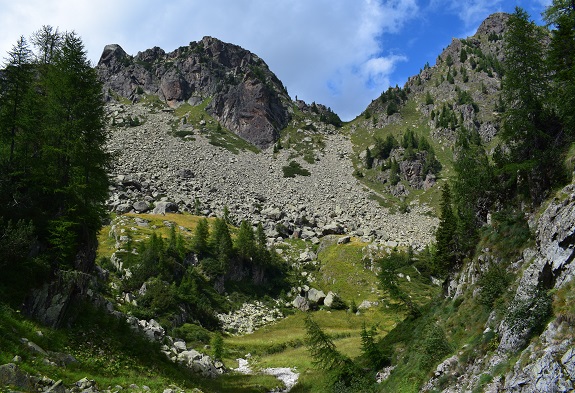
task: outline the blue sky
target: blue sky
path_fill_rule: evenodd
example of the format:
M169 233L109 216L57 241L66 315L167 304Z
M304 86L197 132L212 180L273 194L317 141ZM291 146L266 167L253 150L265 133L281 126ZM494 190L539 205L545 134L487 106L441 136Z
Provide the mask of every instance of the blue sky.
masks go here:
M118 43L131 55L157 45L168 52L209 35L241 46L260 56L283 82L292 97L329 106L345 120L350 120L361 113L369 103L390 86L403 85L409 76L417 74L427 61L433 66L437 57L454 37L463 38L473 34L482 21L493 12L513 12L516 5L526 9L534 20L540 21L540 13L552 0L385 0L117 0L0 0L0 52L2 59L21 34L27 37L43 25L53 25L63 31L74 31L81 36L91 61L96 65L105 44Z

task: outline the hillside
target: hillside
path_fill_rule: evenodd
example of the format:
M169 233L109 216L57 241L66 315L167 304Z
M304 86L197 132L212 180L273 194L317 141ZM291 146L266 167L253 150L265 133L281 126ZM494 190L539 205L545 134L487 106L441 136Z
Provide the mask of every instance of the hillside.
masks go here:
M402 87L390 87L355 119L345 124L326 106L291 99L282 83L256 54L209 36L169 53L157 47L131 56L118 45L107 45L91 78L99 78L103 91L101 109L107 138L73 159L82 163L105 156L108 180L91 196L92 178L76 167L59 177L53 194L38 172L64 166L67 150L53 141L44 150L59 153L40 170L28 163L28 138L14 149L25 170L12 171L12 161L0 161L7 173L0 178L0 197L8 202L0 221L0 257L21 263L14 267L0 258L0 266L18 274L0 280L0 363L0 391L85 392L320 392L552 392L573 390L575 379L573 283L575 248L575 151L568 107L569 90L558 100L560 72L546 74L544 94L534 97L538 110L521 112L522 100L508 99L527 84L509 84L515 68L506 61L506 54L516 54L507 42L527 31L536 32L533 48L550 51L553 33L528 23L518 30L522 16L497 13L487 18L472 37L453 40L432 65L427 64ZM43 221L15 220L30 213L13 208L29 188L42 197L43 205L60 207ZM38 72L27 75L40 80L49 92L32 102L46 124L57 124L43 99L62 93ZM68 203L80 189L88 207L100 203L107 213L86 215L98 228L75 222L79 204ZM76 187L61 184L69 178L87 180ZM12 189L4 185L22 177L24 186ZM22 127L44 124L23 116ZM3 138L0 151L11 152L9 139ZM516 129L537 130L536 135L512 133ZM35 177L24 177L30 167Z

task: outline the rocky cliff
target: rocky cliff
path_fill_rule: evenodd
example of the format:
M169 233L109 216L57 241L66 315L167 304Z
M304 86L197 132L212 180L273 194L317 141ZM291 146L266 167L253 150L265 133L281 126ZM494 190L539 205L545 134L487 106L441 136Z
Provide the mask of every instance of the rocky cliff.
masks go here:
M119 45L113 44L105 47L97 66L99 76L104 85L107 100L120 96L135 102L140 100L147 95L157 96L171 107L177 107L185 103L196 105L207 99L211 101L205 110L225 127L251 143L259 147L268 147L278 139L280 130L286 126L290 118L289 105L291 101L285 88L281 82L269 69L265 62L254 54L236 45L229 44L211 37L204 37L200 42L194 42L169 53L157 47L140 52L135 56L128 55Z
M456 301L470 296L481 297L481 277L494 266L506 266L502 273L516 278L509 286L506 305L494 308L484 325L482 337L490 340L487 350L478 350L470 360L465 348L459 348L456 354L450 357L437 366L434 377L424 386L423 391L462 392L566 392L575 389L575 310L572 304L573 299L575 246L575 182L557 193L539 213L531 216L531 228L535 236L535 243L526 249L507 266L500 258L494 258L491 250L485 249L472 261L468 263L450 284L450 295Z

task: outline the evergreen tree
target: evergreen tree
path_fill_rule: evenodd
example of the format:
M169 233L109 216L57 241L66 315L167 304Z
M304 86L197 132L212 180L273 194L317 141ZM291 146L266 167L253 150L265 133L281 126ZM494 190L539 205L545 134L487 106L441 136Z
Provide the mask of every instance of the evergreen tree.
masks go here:
M492 202L493 180L491 165L483 147L479 135L476 131L471 131L462 126L458 132L455 149L455 159L454 163L455 175L452 186L453 192L453 198L457 219L457 235L458 241L464 253L472 252L478 239L478 229L487 222L487 215Z
M203 256L207 255L209 251L208 239L209 237L209 225L207 220L205 217L200 219L194 231L192 242L192 248L198 255Z
M452 209L451 192L449 186L445 184L442 191L441 212L441 217L439 225L436 232L436 250L432 260L432 270L433 274L443 277L451 273L456 263L456 244L455 237L457 226L455 216Z
M381 352L377 346L375 342L375 337L377 333L376 326L372 326L369 330L367 330L365 322L362 325L362 329L360 334L361 338L361 349L363 354L370 362L374 369L379 367L383 361L383 356Z
M547 23L555 27L552 33L551 43L549 47L548 62L549 67L553 72L552 97L561 118L564 124L564 130L568 135L571 140L575 131L575 114L573 110L575 106L575 4L570 0L554 0L551 6L547 8L544 14L544 18Z
M400 169L399 165L393 156L390 161L390 182L392 186L394 186L398 184L400 180Z
M330 375L330 385L339 384L343 386L349 386L357 377L359 373L359 368L347 357L341 354L336 348L332 340L308 314L304 321L306 332L306 346L313 360L313 364Z
M210 240L211 248L216 256L220 266L222 274L226 273L228 269L230 261L233 256L233 245L228 226L224 219L216 218L213 225L213 228Z
M238 255L241 259L246 260L251 260L255 254L256 246L254 232L251 225L248 221L245 220L241 222L237 235L235 243L235 247Z
M539 204L550 186L561 177L560 164L556 158L557 150L561 142L561 128L552 108L545 104L549 97L549 72L546 66L542 30L531 21L527 13L519 7L508 21L508 31L505 36L505 70L503 82L503 94L506 105L502 130L500 135L507 148L508 152L499 163L507 188L505 192L512 195L517 194L529 197L533 203Z
M62 264L71 266L80 248L95 247L95 236L101 225L101 219L105 212L103 204L108 194L107 166L110 158L104 147L108 136L105 126L104 103L102 97L102 86L88 60L81 39L73 33L62 35L54 33L55 38L50 56L40 50L35 62L23 37L9 55L8 67L3 74L0 98L0 166L0 189L1 215L8 218L32 219L38 235L38 240L49 254L55 270ZM92 263L81 258L85 262L88 268ZM21 205L17 210L13 205Z

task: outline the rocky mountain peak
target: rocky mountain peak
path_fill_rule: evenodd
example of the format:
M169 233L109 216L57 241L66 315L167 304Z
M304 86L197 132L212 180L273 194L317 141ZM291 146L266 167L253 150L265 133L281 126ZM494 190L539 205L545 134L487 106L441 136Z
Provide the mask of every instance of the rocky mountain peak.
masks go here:
M509 14L500 12L501 13L495 13L486 18L481 24L477 30L476 35L484 35L495 34L502 35L506 30L506 25L510 15Z
M96 68L103 83L107 99L111 100L120 96L136 102L147 96L156 96L171 107L177 107L185 103L195 105L209 100L206 111L225 127L256 146L264 148L274 143L279 136L279 131L286 126L290 118L288 107L291 101L284 86L263 60L256 55L238 46L224 42L212 37L205 37L201 40L167 53L159 47L148 49L131 57L118 44L106 45Z

